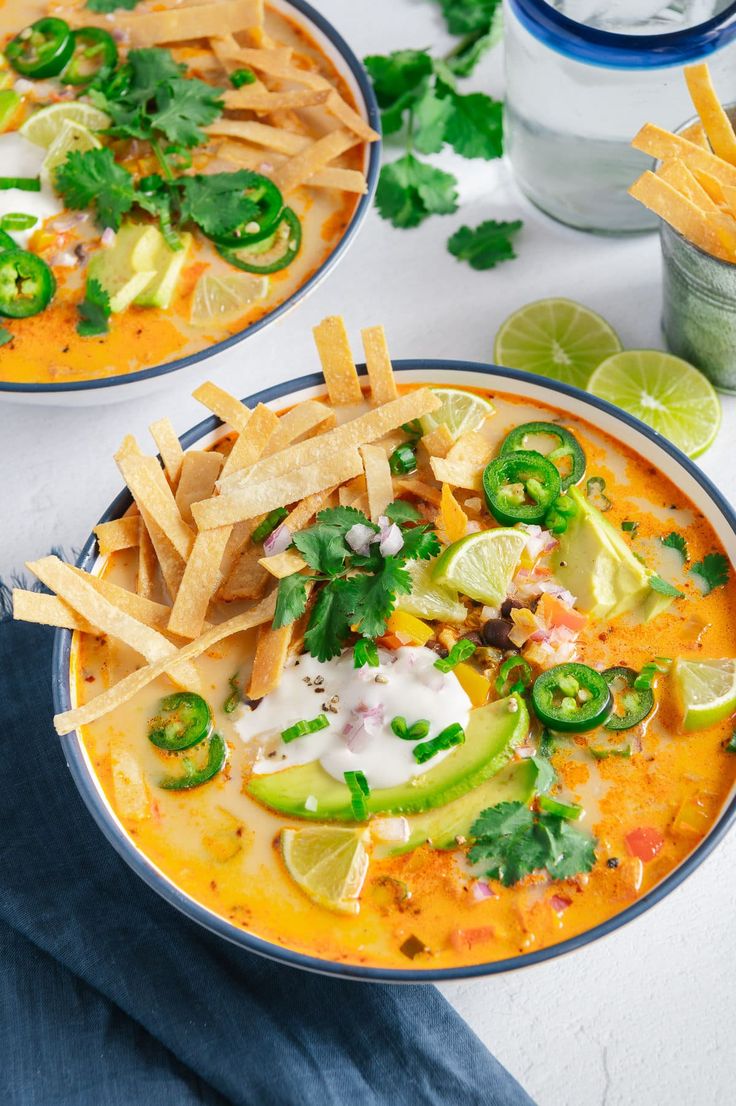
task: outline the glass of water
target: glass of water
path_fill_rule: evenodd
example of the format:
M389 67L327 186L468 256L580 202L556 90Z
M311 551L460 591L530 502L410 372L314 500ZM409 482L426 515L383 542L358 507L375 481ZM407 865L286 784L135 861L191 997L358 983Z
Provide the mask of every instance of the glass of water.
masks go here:
M634 179L652 163L647 156L630 148L631 139L646 121L673 128L692 110L681 67L707 57L722 102L736 99L736 2L713 0L504 0L506 73L506 146L517 181L530 200L552 217L577 228L602 233L621 234L655 229L658 219L626 194Z

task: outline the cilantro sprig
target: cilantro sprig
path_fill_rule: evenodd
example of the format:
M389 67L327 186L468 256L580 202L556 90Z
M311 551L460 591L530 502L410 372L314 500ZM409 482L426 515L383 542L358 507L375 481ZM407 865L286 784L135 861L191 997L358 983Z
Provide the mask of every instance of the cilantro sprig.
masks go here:
M471 834L475 842L468 855L472 863L483 862L487 865L486 874L508 886L514 885L535 871L546 870L552 879L565 879L590 870L595 862L596 840L557 815L545 812L535 812L520 802L504 802L483 811L471 828Z
M109 295L98 280L94 278L88 278L86 288L84 300L78 305L79 320L76 328L79 335L83 337L92 337L106 334L109 329L109 318L111 311Z
M339 654L355 630L366 643L381 636L399 595L411 592L411 578L405 566L408 560L433 558L441 549L436 534L428 524L408 525L404 505L397 501L387 508L386 515L400 527L404 545L397 554L384 556L380 551L380 542L371 542L366 552L355 552L346 540L348 532L356 525L368 528L378 535L380 527L370 521L361 511L351 507L328 508L319 513L314 525L295 534L292 541L312 571L308 574L295 573L282 579L279 584L273 627L277 629L291 623L306 612L309 583L316 585L316 599L310 613L305 638L305 649L320 661L326 661ZM370 659L372 651L364 644L356 653L356 660Z
M726 586L729 579L729 562L725 555L716 552L708 554L700 561L692 564L690 572L700 578L706 586L706 595L717 588Z
M663 546L677 550L680 554L684 562L689 559L689 553L686 539L678 532L673 531L660 539Z
M519 220L498 222L494 220L487 220L474 229L467 226L460 227L448 240L448 251L459 259L467 261L473 269L482 270L493 268L502 261L513 259L517 256L511 241L524 224Z

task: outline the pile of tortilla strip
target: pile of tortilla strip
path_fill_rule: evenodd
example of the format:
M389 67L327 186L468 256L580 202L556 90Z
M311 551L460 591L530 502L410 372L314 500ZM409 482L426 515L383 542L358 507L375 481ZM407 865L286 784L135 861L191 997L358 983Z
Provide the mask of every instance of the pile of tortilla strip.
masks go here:
M363 172L330 164L360 142L374 142L379 136L318 70L314 57L275 42L264 28L264 0L214 0L210 3L177 1L175 7L170 1L146 12L144 3L134 12L119 10L114 13L114 28L123 45L131 48L169 46L176 60L187 65L191 74L218 85L233 71L246 66L258 78L252 83L223 92L225 109L220 119L205 129L215 143L211 150L219 160L232 163L235 167L253 169L269 175L285 196L303 184L363 194L367 188ZM77 1L61 2L51 4L54 14L62 15L73 27L95 25L110 30L110 17L95 13Z
M690 95L700 120L676 135L650 123L644 126L632 141L633 147L659 160L656 172L646 171L630 188L630 194L663 219L698 248L724 261L736 262L736 135L734 128L715 91L707 63L685 67L685 77Z
M399 428L441 406L432 390L421 386L399 396L382 326L362 330L369 394L364 396L342 317L329 317L313 330L331 404L308 398L280 415L261 403L252 409L210 381L192 394L226 425L215 449L184 451L167 417L149 427L160 457L145 454L133 436L126 436L114 457L134 502L124 517L95 527L101 560L118 550L138 547L136 592L48 556L26 565L54 595L15 589L14 616L20 620L113 636L139 654L146 663L83 705L55 717L56 730L62 735L104 716L164 673L176 684L195 691L201 684L193 660L227 637L260 626L248 696L259 699L278 684L296 625L272 630L277 580L307 567L293 548L271 557L250 540L254 530L272 509L290 506L283 523L293 533L309 525L321 508L336 504L358 506L376 520L396 494L387 457L406 436ZM467 434L454 443L445 426L438 426L431 468L437 478L476 488L480 467L469 462ZM398 479L398 488L438 505L438 488ZM249 608L213 625L207 616L222 615L224 602L254 600Z

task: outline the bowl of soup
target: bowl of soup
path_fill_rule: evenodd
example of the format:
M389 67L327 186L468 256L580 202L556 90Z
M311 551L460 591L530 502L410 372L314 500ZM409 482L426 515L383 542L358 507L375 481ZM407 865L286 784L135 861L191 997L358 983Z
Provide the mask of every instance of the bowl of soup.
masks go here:
M429 980L486 975L536 963L585 945L636 918L685 879L724 835L734 818L736 638L732 617L736 524L733 511L695 465L643 424L584 392L524 373L464 361L390 361L381 327L363 332L367 365L356 369L342 321L333 317L316 328L323 370L240 400L208 382L194 393L213 414L178 440L164 419L152 426L159 457L127 435L115 458L128 486L97 525L74 568L48 556L28 565L53 594L16 591L15 616L57 626L53 666L56 725L76 786L105 836L144 880L187 916L239 946L296 966L363 980Z
M4 0L0 5L0 314L0 397L29 402L96 403L130 396L170 382L170 375L223 353L291 308L327 274L353 239L370 205L379 170L378 112L370 84L358 59L335 29L303 0L216 0L194 5L141 3L103 15L75 2L51 5Z

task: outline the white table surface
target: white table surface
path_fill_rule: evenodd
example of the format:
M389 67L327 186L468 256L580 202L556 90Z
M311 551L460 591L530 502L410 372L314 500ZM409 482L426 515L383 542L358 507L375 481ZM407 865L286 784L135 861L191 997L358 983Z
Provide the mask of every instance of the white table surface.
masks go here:
M650 912L612 936L561 960L489 980L443 986L443 992L486 1044L543 1106L725 1106L736 1101L736 1051L733 1047L733 996L736 979L736 834L732 834L686 883ZM297 310L201 371L242 396L272 383L319 368L309 329L326 314L344 313L357 349L359 327L383 322L394 357L441 357L490 360L494 331L511 310L533 299L557 294L578 299L605 315L629 347L660 346L659 252L656 237L611 241L570 231L542 217L517 194L506 165L443 156L435 161L456 173L461 185L462 209L454 216L432 218L418 230L398 231L372 213L338 269ZM202 410L172 376L166 390L144 399L89 410L0 405L0 577L19 571L24 561L59 544L69 551L79 547L121 484L111 456L126 431L145 441L147 424L167 413L180 434L202 417ZM438 5L422 0L321 0L320 6L361 56L406 47L447 48ZM518 242L519 259L483 274L450 257L444 242L459 225L520 215L526 223ZM736 399L724 397L724 422L718 439L701 463L732 500L736 495L732 441L736 427ZM499 49L466 85L500 95L502 83Z

